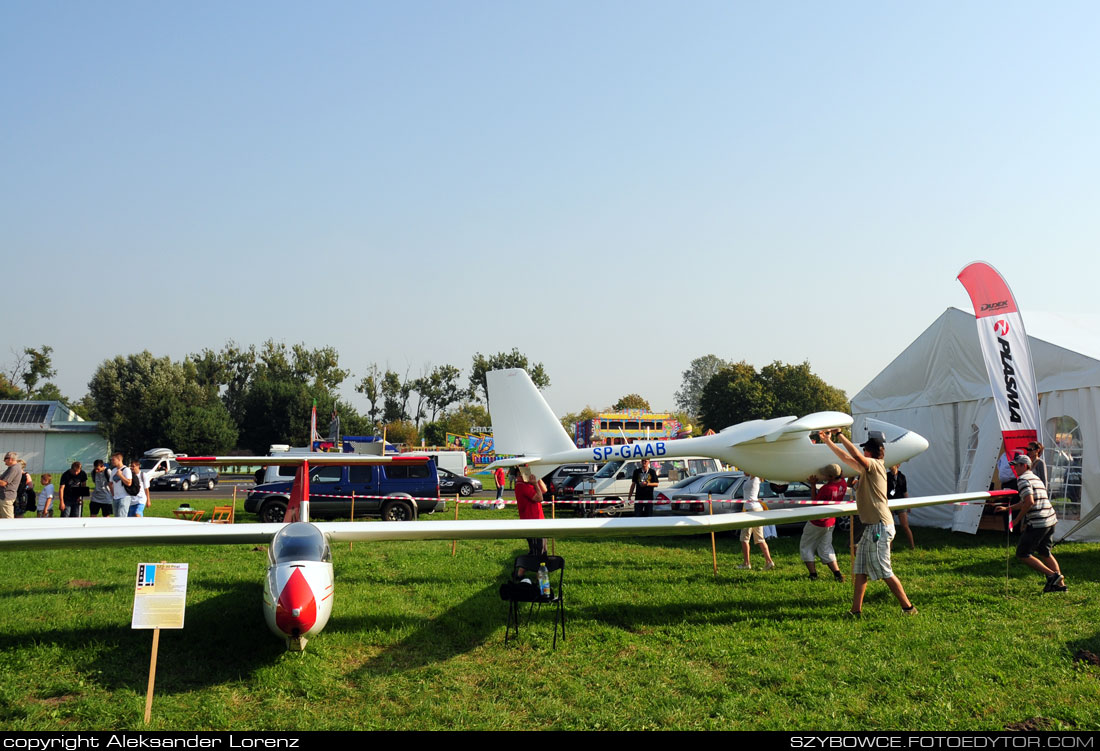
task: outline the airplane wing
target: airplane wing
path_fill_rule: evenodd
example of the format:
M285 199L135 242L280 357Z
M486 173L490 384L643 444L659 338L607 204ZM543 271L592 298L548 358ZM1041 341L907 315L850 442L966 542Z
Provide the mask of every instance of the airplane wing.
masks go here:
M507 468L529 464L539 464L542 456L518 456L499 459L484 467L487 470L492 470L498 467Z
M429 459L429 455L387 456L379 456L333 452L329 454L318 455L314 454L281 454L273 456L198 456L177 457L176 461L186 465L221 466L297 466L307 462L312 466L331 465L367 465L397 463L426 463Z
M432 540L546 537L561 539L573 537L623 537L703 534L773 524L778 525L851 514L857 510L854 501L842 504L814 505L765 511L715 515L627 518L404 522L332 522L315 524L333 541ZM891 509L899 510L959 502L981 502L1012 491L976 492L902 499L888 503Z
M717 515L644 518L377 522L322 522L314 524L332 541L397 541L549 537L561 539L573 537L621 537L701 534L772 524L785 524L854 513L855 503L808 505L799 508ZM37 549L112 546L197 545L216 544L267 544L283 524L214 524L154 518L142 520L105 518L68 519L13 520L0 523L0 549ZM890 508L896 510L959 502L980 502L1003 495L1013 495L1016 491L992 491L909 498L890 502Z
M283 524L216 524L152 517L137 519L90 517L75 519L49 519L5 520L0 523L0 549L35 549L134 546L223 544L267 544Z

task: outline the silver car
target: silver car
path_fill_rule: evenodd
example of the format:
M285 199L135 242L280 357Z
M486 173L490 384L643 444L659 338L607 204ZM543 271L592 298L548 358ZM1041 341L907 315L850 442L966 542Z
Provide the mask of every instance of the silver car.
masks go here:
M694 492L675 495L672 507L673 513L686 514L708 514L708 497L715 513L728 513L741 511L743 506L745 474L741 472L727 472L714 475ZM796 482L780 484L762 480L759 492L759 501L768 509L792 508L800 506L812 498L810 486L803 482ZM799 522L794 525L782 525L800 528L803 523Z

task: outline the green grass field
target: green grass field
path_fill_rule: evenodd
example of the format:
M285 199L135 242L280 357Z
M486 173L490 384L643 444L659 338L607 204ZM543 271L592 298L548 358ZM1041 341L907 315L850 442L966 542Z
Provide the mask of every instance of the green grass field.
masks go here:
M895 552L895 568L922 614L904 618L883 584L872 582L862 621L845 620L851 585L807 580L793 536L772 542L778 570L740 572L737 537L719 537L719 575L713 576L708 537L557 542L557 552L566 557L567 640L552 651L549 614L523 625L518 642L503 644L506 607L496 592L514 555L526 550L522 541L463 541L452 558L450 542L337 545L334 551L337 585L335 609L328 627L302 654L289 653L266 628L260 605L266 552L249 546L152 548L4 553L0 591L3 644L0 648L0 729L141 729L152 632L129 630L136 562L166 560L191 564L186 629L162 632L152 729L179 729L913 729L1100 729L1100 667L1073 658L1083 649L1099 654L1100 544L1067 544L1055 549L1071 587L1069 593L1040 595L1040 578L1013 561L1007 569L1004 537L987 532L975 537L917 528L919 550ZM162 494L157 513L167 515L179 499ZM462 518L502 516L463 508ZM195 496L192 506L214 505Z

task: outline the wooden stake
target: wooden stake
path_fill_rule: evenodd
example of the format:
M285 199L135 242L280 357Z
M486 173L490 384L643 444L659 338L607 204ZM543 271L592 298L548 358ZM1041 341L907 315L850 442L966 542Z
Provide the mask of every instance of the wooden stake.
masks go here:
M552 519L556 519L556 496L551 505ZM551 555L556 555L556 538L551 538Z
M460 495L456 494L455 499L455 521L459 520L458 519L459 503L459 496ZM452 540L452 558L456 555L457 544L457 540Z
M237 502L237 486L234 482L233 489L233 507L230 513L230 522L231 524L235 523L235 510Z
M160 627L154 628L148 681L144 720L146 724L150 723L157 658L159 642L159 637Z
M716 549L716 541L715 534L712 530L710 534L712 546L712 554L714 575L717 577L718 571ZM713 506L711 494L709 492L708 495L709 514L713 517Z

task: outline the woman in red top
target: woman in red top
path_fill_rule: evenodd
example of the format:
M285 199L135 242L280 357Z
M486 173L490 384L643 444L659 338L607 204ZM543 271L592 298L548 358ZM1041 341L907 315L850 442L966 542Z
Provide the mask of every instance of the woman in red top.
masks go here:
M545 519L542 508L543 494L546 489L545 484L534 476L529 467L523 467L516 480L514 490L520 519ZM530 555L546 555L546 538L527 538Z

